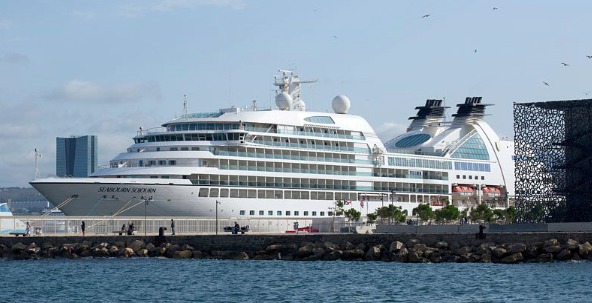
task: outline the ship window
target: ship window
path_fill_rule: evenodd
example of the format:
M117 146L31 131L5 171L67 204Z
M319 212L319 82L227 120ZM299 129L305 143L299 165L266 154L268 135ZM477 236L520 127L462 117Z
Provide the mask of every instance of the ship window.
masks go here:
M176 147L172 147L171 146L170 151L178 151L178 148Z
M202 197L208 197L208 190L210 189L206 188L201 188L199 192L199 195L197 196Z
M316 211L312 211L312 216L317 216L317 212Z
M299 211L294 211L294 215L297 216L299 215Z
M327 116L312 116L310 117L304 118L305 121L310 122L322 124L335 124L334 120L331 117Z
M264 211L262 210L260 210L259 213L260 216L263 216L264 215Z
M210 197L218 197L219 189L217 188L212 188L210 191Z
M229 193L229 190L227 188L223 188L221 189L220 190L220 197L225 198L223 197L228 197Z
M320 216L325 216L325 212L323 211L321 211L320 214Z
M158 165L164 165L162 166L166 165L166 160L159 160L158 163Z
M484 176L481 176L481 180L484 180L485 179Z
M273 211L269 210L268 213L269 216L273 216Z
M303 214L303 216L308 216L309 214L309 212L308 211L304 211Z
M244 216L246 212L244 211L246 210L240 210L240 213L239 214L243 216Z
M469 139L454 151L451 155L452 158L463 158L467 159L488 160L490 159L486 146L484 142L478 133L474 133Z
M280 216L282 215L282 211L277 211L277 215Z
M255 211L254 210L250 210L249 212L249 216L250 214L251 216L255 214Z
M417 134L409 136L408 136L399 140L394 145L398 148L406 148L418 145L423 143L427 141L431 138L431 136L427 134Z
M286 216L290 216L291 215L291 211L287 211L285 212Z
M169 165L173 166L176 165L176 160L169 160Z

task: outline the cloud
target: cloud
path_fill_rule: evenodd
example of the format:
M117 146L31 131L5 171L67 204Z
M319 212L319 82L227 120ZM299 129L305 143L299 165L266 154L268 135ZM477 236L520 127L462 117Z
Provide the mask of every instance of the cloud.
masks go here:
M25 64L29 62L30 61L28 57L25 54L7 52L0 55L0 62L4 62L12 64Z
M160 92L157 85L145 83L127 84L121 85L114 87L106 87L93 82L78 80L71 80L62 87L44 96L48 99L53 100L77 102L106 102L110 103L125 102L133 102L148 99L160 99Z
M158 3L150 6L146 5L128 5L120 7L119 13L123 16L131 18L140 16L149 12L167 12L182 9L189 9L198 7L211 6L234 9L236 10L243 9L246 5L245 0L163 0Z

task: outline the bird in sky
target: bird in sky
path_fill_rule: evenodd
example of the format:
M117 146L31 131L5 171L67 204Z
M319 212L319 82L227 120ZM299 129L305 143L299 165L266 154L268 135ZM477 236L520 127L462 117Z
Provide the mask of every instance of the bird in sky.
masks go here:
M474 53L477 53L477 49L474 49Z
M430 14L425 14L427 15L424 15L420 18L426 18L430 16Z
M561 62L563 63L560 63L564 66L569 66L569 64Z
M547 82L543 81L544 85L549 86L550 86Z
M493 10L498 10L498 8L497 7L493 7Z
M589 59L592 59L592 55L587 55L585 56Z

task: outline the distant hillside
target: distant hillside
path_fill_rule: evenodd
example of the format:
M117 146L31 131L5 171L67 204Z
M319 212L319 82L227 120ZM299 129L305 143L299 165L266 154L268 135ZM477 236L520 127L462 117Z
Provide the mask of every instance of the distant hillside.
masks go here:
M6 203L9 199L13 201L35 201L46 200L44 196L43 196L36 190L32 187L28 188L9 187L7 188L0 188L0 203Z

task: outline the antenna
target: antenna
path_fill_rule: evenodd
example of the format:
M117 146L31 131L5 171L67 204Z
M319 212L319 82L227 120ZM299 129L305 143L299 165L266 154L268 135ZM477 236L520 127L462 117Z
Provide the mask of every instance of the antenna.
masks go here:
M187 96L185 93L184 97L183 112L183 118L187 118Z
M42 157L41 153L35 148L35 162L34 167L35 165L34 180L36 180L39 176L38 161L39 160L37 159Z

